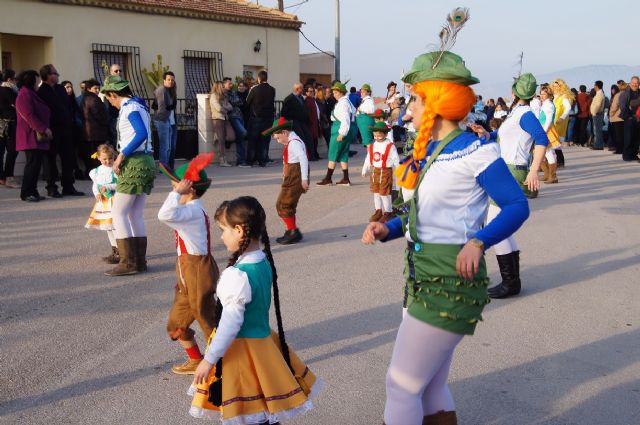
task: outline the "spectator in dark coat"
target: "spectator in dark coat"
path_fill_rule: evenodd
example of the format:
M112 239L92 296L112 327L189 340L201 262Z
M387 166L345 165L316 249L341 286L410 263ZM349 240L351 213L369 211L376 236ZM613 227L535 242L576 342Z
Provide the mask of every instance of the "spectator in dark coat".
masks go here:
M50 127L50 110L46 104L35 91L40 83L40 79L36 70L29 70L21 73L18 77L18 85L20 89L16 101L17 122L16 129L16 150L25 152L26 162L24 169L21 193L21 200L29 202L38 202L46 198L39 196L37 188L38 175L42 165L43 158L50 147L50 140L53 136Z
M320 159L317 149L318 147L318 140L321 134L320 119L321 114L320 107L315 97L315 91L314 86L310 85L305 87L305 107L309 120L309 130L312 142L312 150L308 152L309 160L316 161Z
M305 105L305 101L303 95L303 87L301 83L294 83L292 91L283 101L283 106L280 115L287 120L293 122L293 130L304 142L308 155L313 159L313 141L309 127L309 115Z
M623 161L634 161L639 160L638 155L640 140L640 120L637 118L636 113L640 107L640 77L636 76L631 78L629 85L625 90L621 92L619 101L620 111L620 116L624 122L624 134L623 157Z
M98 95L100 91L100 84L97 80L91 79L86 82L86 88L81 105L83 120L83 139L88 148L83 155L83 160L87 169L90 170L98 166L99 162L95 159L91 159L91 155L96 152L98 146L108 142L110 135L110 123L108 111L104 104Z
M0 88L0 122L0 153L0 187L16 188L18 187L14 177L14 168L16 160L18 154L16 150L16 115L15 104L18 93L18 89L16 85L15 72L10 69L6 69L2 74Z
M268 75L266 71L260 71L258 74L258 83L250 89L246 102L249 117L248 126L248 136L247 163L254 165L255 161L259 166L264 167L268 159L268 150L271 137L261 135L263 131L271 127L275 116L275 88L268 84Z
M63 196L84 196L83 192L77 191L74 186L74 179L73 175L75 158L72 137L73 119L71 101L64 88L59 83L59 74L53 64L44 65L40 70L42 83L38 90L38 94L51 110L51 121L50 125L53 136L49 150L44 161L44 170L47 181L47 187L48 197L59 198ZM58 191L56 181L58 177L57 159L59 155L61 159L62 172L61 176L62 194Z

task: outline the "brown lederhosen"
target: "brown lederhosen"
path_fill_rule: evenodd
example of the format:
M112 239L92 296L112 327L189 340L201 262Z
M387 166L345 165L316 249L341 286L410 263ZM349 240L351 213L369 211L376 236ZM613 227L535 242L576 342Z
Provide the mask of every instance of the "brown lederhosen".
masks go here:
M277 213L282 218L295 216L299 199L304 192L302 187L301 170L300 163L284 164L284 176L279 195L276 204Z
M372 193L377 193L382 196L387 196L391 194L393 182L393 172L392 168L379 168L373 167L371 174L370 187Z
M215 321L215 303L214 296L219 275L219 270L210 252L210 231L208 218L205 213L205 218L207 225L208 254L204 255L192 255L188 254L184 243L176 232L176 243L180 248L181 254L176 261L177 282L175 289L175 298L168 317L167 330L172 340L180 339L185 340L193 339L194 331L189 327L194 320L198 322L206 338L210 337Z

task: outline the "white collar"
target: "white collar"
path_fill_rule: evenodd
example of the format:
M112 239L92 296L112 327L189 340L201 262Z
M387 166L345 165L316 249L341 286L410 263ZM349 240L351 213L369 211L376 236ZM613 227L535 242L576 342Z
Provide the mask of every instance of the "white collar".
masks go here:
M263 261L266 257L265 253L261 249L257 249L257 250L246 252L239 257L236 264L254 264Z

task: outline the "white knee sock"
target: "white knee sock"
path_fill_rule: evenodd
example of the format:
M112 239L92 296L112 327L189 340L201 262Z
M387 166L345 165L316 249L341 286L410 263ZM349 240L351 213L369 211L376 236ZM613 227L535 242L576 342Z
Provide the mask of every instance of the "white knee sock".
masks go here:
M144 208L146 201L147 194L137 195L134 203L129 215L130 219L132 232L132 236L139 237L146 236L146 229L144 221Z
M545 156L549 164L554 164L557 162L557 158L556 154L555 149L550 149L546 151Z
M392 212L392 202L391 195L386 195L388 196L381 196L383 208L383 212L387 212L388 213Z
M375 210L379 210L382 209L382 202L380 194L376 193L374 193L374 206Z
M108 230L107 233L110 244L112 247L116 247L117 246L116 242L116 238L113 230Z
M453 351L464 335L455 334L425 323L407 314L403 318L397 336L390 365L386 377L386 386L387 396L384 415L386 425L421 425L424 415L443 410L455 410L452 398L446 383Z
M508 238L494 245L494 250L496 255L505 255L518 250L518 246L513 235ZM489 223L500 213L501 209L494 205L490 204L489 206L487 218L487 223Z

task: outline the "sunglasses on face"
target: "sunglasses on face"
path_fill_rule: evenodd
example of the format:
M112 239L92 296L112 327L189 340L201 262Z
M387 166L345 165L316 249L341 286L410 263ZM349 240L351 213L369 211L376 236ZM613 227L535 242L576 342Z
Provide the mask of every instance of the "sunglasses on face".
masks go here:
M121 70L119 69L112 71L115 73L121 73Z

